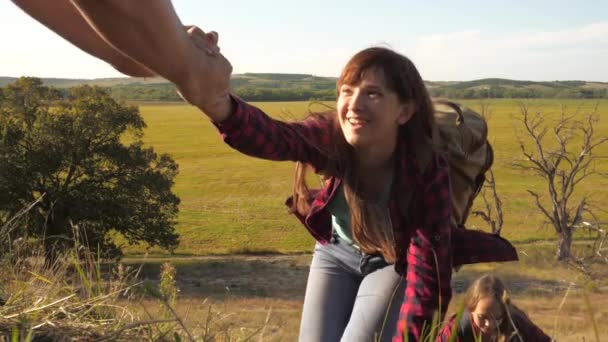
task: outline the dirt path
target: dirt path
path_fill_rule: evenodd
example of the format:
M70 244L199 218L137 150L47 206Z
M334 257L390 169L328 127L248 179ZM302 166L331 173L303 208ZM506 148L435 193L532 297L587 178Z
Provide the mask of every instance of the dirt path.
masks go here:
M143 264L140 278L155 281L159 280L160 266L163 262L170 261L174 264L177 270L176 280L181 291L181 296L202 297L214 297L226 295L248 297L261 297L283 299L302 299L306 283L311 255L266 255L238 256L213 256L180 258L126 259L125 262L134 266ZM502 278L513 294L543 294L562 293L571 285L567 281L558 279L552 280L540 279L524 275L509 273ZM473 267L464 269L454 274L452 284L455 294L462 293L474 279L487 271Z
M203 297L215 297L227 295L249 297L267 297L281 299L302 299L307 278L310 255L265 255L263 256L221 256L197 257L162 259L148 259L143 266L140 278L155 281L159 280L160 267L163 262L171 261L177 270L176 280L181 292L180 296ZM139 259L128 259L124 261L135 266L144 261Z

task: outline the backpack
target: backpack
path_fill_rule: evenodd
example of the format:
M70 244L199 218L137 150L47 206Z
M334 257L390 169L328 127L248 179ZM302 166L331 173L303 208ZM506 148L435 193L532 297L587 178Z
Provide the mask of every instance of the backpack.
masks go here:
M485 174L493 164L493 150L487 139L488 128L485 118L478 113L464 106L445 100L434 100L435 111L434 115L439 134L440 150L446 155L450 168L449 174L451 186L452 218L457 227L463 227L470 212L474 200L480 191L485 181Z

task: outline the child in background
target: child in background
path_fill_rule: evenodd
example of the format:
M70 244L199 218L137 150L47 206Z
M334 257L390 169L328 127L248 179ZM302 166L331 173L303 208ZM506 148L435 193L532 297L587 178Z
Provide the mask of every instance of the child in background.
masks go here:
M455 326L456 342L490 341L511 342L550 342L551 338L532 322L524 312L512 303L504 286L500 279L492 275L484 275L476 280L466 291L464 301L464 312L458 323L456 315L452 316L439 335L438 341L443 342L450 341Z

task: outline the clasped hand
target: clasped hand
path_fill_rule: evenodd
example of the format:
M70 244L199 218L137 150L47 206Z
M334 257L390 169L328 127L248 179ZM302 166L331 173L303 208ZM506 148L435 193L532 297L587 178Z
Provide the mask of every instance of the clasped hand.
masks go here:
M192 60L187 61L186 74L176 81L178 92L183 99L202 110L214 121L219 122L226 118L230 113L230 100L229 96L230 84L230 78L232 71L232 67L229 61L221 54L218 44L219 37L217 33L213 31L206 33L197 26L185 26L186 31L196 50Z

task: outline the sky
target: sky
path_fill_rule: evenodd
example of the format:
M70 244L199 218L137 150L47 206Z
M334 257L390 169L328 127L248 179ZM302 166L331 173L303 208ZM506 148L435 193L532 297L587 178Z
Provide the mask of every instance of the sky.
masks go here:
M344 64L359 50L372 46L389 47L411 58L426 81L465 81L483 78L504 78L535 81L576 80L608 82L608 0L563 1L559 0L503 0L433 0L421 1L399 0L308 0L304 1L282 0L227 0L221 1L173 0L174 7L184 24L196 24L204 30L219 31L221 52L232 62L234 73L257 72L313 74L319 76L338 76ZM26 76L72 78L94 78L123 76L103 62L77 49L21 11L10 1L1 1L0 6L0 76Z

